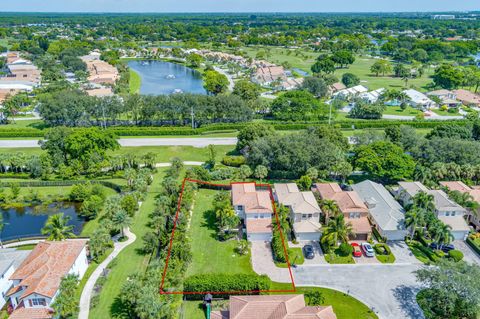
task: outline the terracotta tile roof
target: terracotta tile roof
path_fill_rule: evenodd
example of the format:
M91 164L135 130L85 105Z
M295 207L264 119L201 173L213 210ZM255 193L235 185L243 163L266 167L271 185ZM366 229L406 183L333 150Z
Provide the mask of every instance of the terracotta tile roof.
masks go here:
M334 200L337 204L341 212L345 214L346 213L356 212L357 213L368 213L368 209L364 202L360 198L358 194L354 191L343 191L338 184L334 183L318 183L314 186L313 190L318 192L322 199Z
M264 219L246 219L246 228L248 233L268 233L272 231L272 221L269 217Z
M480 105L480 95L471 92L463 89L458 89L460 90L456 90L452 91L456 94L458 100L468 105L472 104L477 106Z
M367 217L362 217L358 218L345 218L345 223L351 223L353 230L355 234L366 234L371 233L371 226Z
M268 296L259 295L253 296L230 296L230 303L229 316L217 317L222 319L226 318L233 319L296 319L337 319L331 306L327 307L313 307L305 306L304 295L272 295Z
M296 184L292 183L286 184L274 184L275 192L277 196L278 202L283 205L291 207L293 213L321 213L321 210L318 204L316 199L311 191L305 192L300 192Z
M53 311L47 308L32 308L18 307L9 317L9 319L49 319L53 317Z
M86 244L87 240L67 240L56 242L40 242L32 251L10 278L10 280L21 280L19 286L26 287L20 298L23 298L33 293L35 293L52 298L56 293L60 284L61 278L65 276L71 268ZM10 295L16 292L16 288L12 288L7 294Z
M450 191L458 191L462 193L468 193L472 196L473 200L479 203L480 203L480 189L473 187L472 188L460 181L443 181L445 182L440 182L440 185L447 187Z
M235 206L244 206L245 212L246 214L253 213L273 213L273 209L272 205L269 191L261 190L256 190L255 183L236 183L232 185L232 204Z

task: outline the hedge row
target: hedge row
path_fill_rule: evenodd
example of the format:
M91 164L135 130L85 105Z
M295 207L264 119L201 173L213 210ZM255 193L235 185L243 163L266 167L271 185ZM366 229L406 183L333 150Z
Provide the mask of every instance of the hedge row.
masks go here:
M480 247L476 245L474 241L473 242L472 238L468 237L466 241L469 246L470 244L470 246L476 253L480 255Z
M180 135L201 135L210 132L231 132L245 127L249 123L232 123L228 124L216 124L206 125L196 129L185 126L167 126L157 127L135 126L128 127L128 126L109 127L108 129L119 136L157 136ZM418 121L392 120L347 120L345 121L334 122L334 125L343 129L348 129L383 128L396 125L408 125L417 128L433 128L446 123L445 121L425 120ZM0 138L19 137L43 137L47 130L43 130L31 128L20 128L0 127ZM325 122L283 123L282 122L266 122L272 124L276 130L299 130L311 127L323 126L329 124ZM461 125L463 126L469 122L462 120L447 121L450 124Z
M215 297L222 298L234 293L237 295L243 295L258 294L262 291L269 290L271 282L269 278L265 275L243 274L204 274L200 275L195 275L187 278L184 283L184 291L189 292L225 292L225 295L221 294L215 294ZM186 294L185 297L191 300L199 300L203 298L203 295L198 295Z

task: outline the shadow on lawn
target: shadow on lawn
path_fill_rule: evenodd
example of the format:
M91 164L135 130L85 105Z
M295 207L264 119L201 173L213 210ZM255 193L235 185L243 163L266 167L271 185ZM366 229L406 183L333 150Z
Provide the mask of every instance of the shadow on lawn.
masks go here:
M216 215L214 211L212 210L208 210L203 212L203 220L201 224L200 223L200 227L205 227L209 229L215 231L209 235L216 240L218 240L218 229L216 225Z

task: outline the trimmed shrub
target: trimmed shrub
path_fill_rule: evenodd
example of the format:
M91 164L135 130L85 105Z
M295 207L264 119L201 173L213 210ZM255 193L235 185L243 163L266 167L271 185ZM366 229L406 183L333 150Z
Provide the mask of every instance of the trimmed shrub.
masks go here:
M340 255L343 256L348 256L352 254L353 252L353 248L350 244L346 243L342 243L339 247L338 250Z
M466 241L469 246L470 244L470 246L476 253L480 254L480 247L476 244L474 240L477 237L474 235L470 235L467 239Z
M219 294L214 295L220 298L229 296L233 292L237 295L245 294L246 295L252 294L252 291L258 294L262 291L269 290L271 283L270 279L266 275L242 274L204 274L200 275L195 275L187 278L184 283L184 291L191 292L225 292L227 293L225 295ZM201 300L204 295L185 295L186 298L190 300Z
M225 156L224 158L223 156L222 162L225 166L238 167L239 167L245 164L246 162L246 160L244 156Z
M390 248L387 244L383 243L379 243L379 244L374 245L374 247L373 247L375 251L378 255L391 255L392 253Z
M275 260L280 263L284 263L287 261L284 249L284 245L282 241L282 236L281 238L280 232L276 227L273 232L272 240L271 242L272 250L274 257ZM283 232L283 238L285 239L287 238L285 234Z
M453 259L456 262L458 262L462 260L464 256L464 255L461 251L457 250L451 250L449 253L449 257Z

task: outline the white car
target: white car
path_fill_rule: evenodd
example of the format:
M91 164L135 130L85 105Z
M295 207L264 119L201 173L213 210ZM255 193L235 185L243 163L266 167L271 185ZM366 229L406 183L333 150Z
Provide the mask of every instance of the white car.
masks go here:
M374 249L372 247L369 243L362 243L361 246L362 250L366 257L374 257L375 255Z

